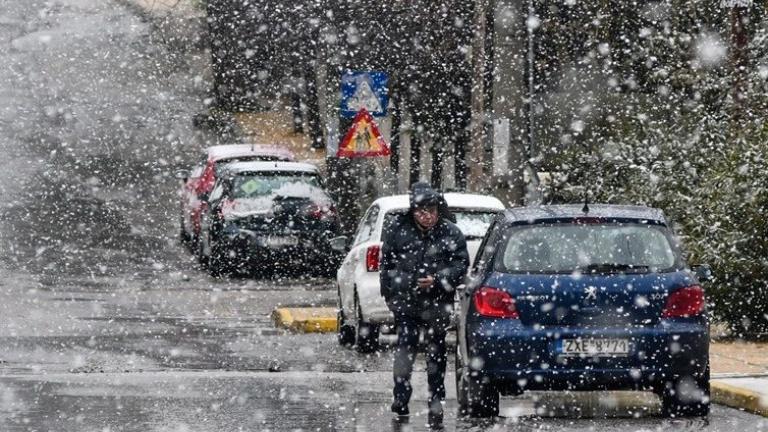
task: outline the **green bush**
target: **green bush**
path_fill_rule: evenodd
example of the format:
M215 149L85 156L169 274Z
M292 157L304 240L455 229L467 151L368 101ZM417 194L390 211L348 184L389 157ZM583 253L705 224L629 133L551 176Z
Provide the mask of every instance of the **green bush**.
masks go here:
M706 263L712 266L715 278L707 287L715 319L726 322L735 333L768 333L768 126L746 128L731 136L721 134L723 123L701 121L700 126L686 131L668 125L654 124L649 126L656 137L651 142L646 135L640 140L627 133L621 145L613 144L613 152L576 155L570 175L555 183L549 192L550 202L578 202L583 200L583 188L572 188L577 185L590 185L588 192L593 202L646 205L661 208L673 222L689 254L688 263Z
M680 67L668 76L669 90L651 97L627 97L624 108L616 111L613 121L593 130L575 145L550 156L547 168L559 174L547 192L549 202L582 202L586 185L592 202L602 202L646 205L661 208L675 224L676 230L689 253L688 263L706 263L712 266L716 280L706 284L714 318L727 324L735 334L749 336L768 333L768 121L768 53L768 32L763 21L752 40L751 65L745 86L745 98L736 106L732 97L732 79L727 63L712 69Z

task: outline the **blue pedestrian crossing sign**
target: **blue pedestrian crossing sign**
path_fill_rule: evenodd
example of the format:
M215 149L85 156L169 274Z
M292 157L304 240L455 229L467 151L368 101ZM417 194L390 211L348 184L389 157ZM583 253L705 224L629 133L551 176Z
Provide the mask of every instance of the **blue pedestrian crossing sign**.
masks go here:
M354 118L361 109L365 109L371 115L375 117L381 117L386 116L389 97L388 92L388 73L379 71L350 71L342 75L341 82L341 117Z

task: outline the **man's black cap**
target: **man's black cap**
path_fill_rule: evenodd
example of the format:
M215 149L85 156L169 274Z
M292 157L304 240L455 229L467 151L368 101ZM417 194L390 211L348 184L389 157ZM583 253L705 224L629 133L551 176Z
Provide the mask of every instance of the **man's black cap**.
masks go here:
M412 185L409 196L410 205L411 209L421 208L431 206L438 206L440 202L440 193L435 190L426 182L417 182Z

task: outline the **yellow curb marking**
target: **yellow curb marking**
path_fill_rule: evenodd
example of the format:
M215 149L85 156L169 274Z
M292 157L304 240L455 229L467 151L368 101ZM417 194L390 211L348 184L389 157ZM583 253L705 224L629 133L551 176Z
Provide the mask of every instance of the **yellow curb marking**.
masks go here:
M711 393L712 401L716 403L736 408L740 408L753 413L768 417L768 400L765 400L763 396L758 393L725 383L713 381L711 383Z
M275 326L281 328L285 328L296 332L307 333L329 333L337 331L337 309L328 307L321 307L315 308L307 307L305 308L276 308L272 313L272 320Z

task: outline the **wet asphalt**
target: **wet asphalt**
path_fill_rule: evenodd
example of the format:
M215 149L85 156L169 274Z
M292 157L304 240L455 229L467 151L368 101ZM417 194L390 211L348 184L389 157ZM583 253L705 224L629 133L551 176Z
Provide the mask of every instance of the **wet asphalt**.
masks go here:
M204 146L233 138L193 128L192 117L206 108L209 84L206 52L163 45L150 25L120 3L96 0L3 0L0 13L0 133L0 343L0 431L250 431L287 430L354 431L425 430L426 386L422 359L417 366L412 418L408 424L393 424L388 413L392 355L388 349L367 357L336 345L334 334L286 334L273 327L268 314L278 305L333 305L335 292L332 280L294 274L216 279L207 275L178 241L177 169L190 166ZM639 395L638 409L615 405L612 395L596 394L578 398L560 394L535 394L502 401L502 417L481 422L456 419L453 374L449 374L445 429L466 431L515 430L687 431L768 430L765 419L717 405L707 420L673 420L657 418L658 400L649 395Z

